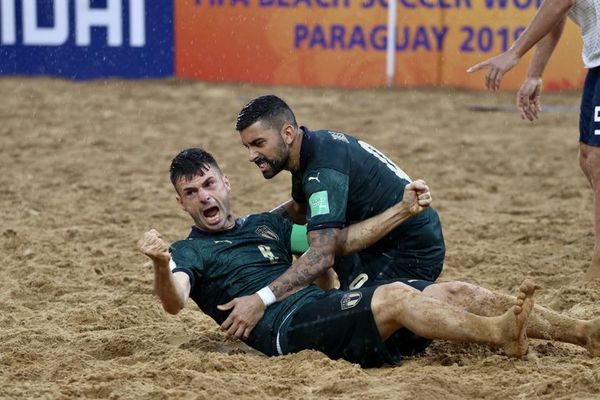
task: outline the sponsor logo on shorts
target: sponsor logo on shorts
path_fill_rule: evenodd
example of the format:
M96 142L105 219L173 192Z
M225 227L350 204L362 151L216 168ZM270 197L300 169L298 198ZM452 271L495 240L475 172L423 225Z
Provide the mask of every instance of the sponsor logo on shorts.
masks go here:
M350 309L354 307L361 301L362 297L362 293L358 292L352 292L344 294L341 300L341 310L345 310Z
M265 238L278 241L279 239L278 235L274 232L267 226L265 225L261 225L256 229L255 233L256 233L260 236Z

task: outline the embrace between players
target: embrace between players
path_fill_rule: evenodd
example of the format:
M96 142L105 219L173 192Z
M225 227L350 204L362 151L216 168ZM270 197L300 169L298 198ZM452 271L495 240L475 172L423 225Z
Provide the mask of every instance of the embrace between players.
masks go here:
M202 148L183 149L172 161L169 173L178 202L194 221L189 237L168 246L157 231L151 229L139 242L140 250L153 260L155 291L167 312L177 314L190 297L228 333L267 355L283 355L307 349L319 350L334 359L342 358L367 367L398 363L401 357L422 352L433 339L483 343L503 348L506 354L520 357L528 351L528 337L562 341L583 346L594 355L600 354L600 319L586 321L571 318L534 304L535 284L525 280L515 298L462 282L433 283L441 273L445 252L442 230L427 184L420 180L413 181L387 157L371 145L341 132L313 131L298 125L291 109L278 97L270 95L252 99L239 113L236 126L250 159L268 180L285 169L292 175L292 198L272 211L236 218L230 207L231 184L215 159Z

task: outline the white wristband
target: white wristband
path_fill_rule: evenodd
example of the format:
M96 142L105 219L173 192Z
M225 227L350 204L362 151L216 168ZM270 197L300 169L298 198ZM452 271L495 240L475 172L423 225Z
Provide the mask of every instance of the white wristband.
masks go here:
M259 296L265 305L267 307L272 304L276 303L276 297L268 286L266 286L255 293L259 295Z

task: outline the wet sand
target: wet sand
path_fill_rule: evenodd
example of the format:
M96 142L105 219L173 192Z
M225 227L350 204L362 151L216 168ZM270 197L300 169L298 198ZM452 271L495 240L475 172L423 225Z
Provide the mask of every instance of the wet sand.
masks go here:
M513 105L513 94L433 89L409 90L349 90L209 84L185 81L97 81L77 83L51 79L1 78L0 153L1 272L0 289L0 399L227 399L236 397L246 399L451 399L487 398L593 399L600 393L600 361L576 346L533 340L526 360L514 360L489 347L436 342L425 354L395 367L367 369L311 351L270 359L228 339L192 302L177 316L166 315L152 291L152 272L135 244L144 231L154 226L170 241L181 239L189 232L190 220L177 206L168 177L169 160L183 147L202 146L213 153L233 183L233 207L239 215L271 208L289 197L289 175L283 174L268 183L250 163L233 127L238 110L253 96L274 92L289 101L300 123L313 129L328 128L359 136L386 153L413 178L423 178L430 184L443 225L448 251L443 280L460 279L513 295L522 279L529 277L545 288L535 297L538 303L580 318L600 317L600 283L583 283L593 244L592 194L577 162L577 93L545 93L546 114L534 124L521 121L517 113L505 111Z

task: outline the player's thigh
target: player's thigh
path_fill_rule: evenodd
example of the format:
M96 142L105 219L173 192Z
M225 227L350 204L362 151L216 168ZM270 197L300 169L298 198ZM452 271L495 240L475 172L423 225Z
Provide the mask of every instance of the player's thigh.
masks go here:
M580 161L581 167L588 178L591 184L595 191L600 190L600 146L588 145L584 143L580 143Z
M401 326L405 308L409 308L414 312L421 312L414 309L415 303L410 301L415 298L415 294L419 292L425 293L431 288L437 286L434 282L414 279L396 279L378 287L373 299L372 306L374 317L378 326L380 333L385 340L386 346L391 353L403 356L412 356L420 353L426 349L433 341L418 336L409 330Z
M296 352L307 349L311 349L321 351L333 359L343 359L366 366L376 366L388 363L396 363L398 359L397 355L390 354L378 331L371 308L372 299L376 288L372 287L348 291L331 291L325 298L303 306L294 315L287 330L286 339L287 352Z
M579 129L580 131L580 142L591 147L600 147L600 67L596 67L588 71L584 85L581 101ZM583 156L589 156L591 155L582 153Z

